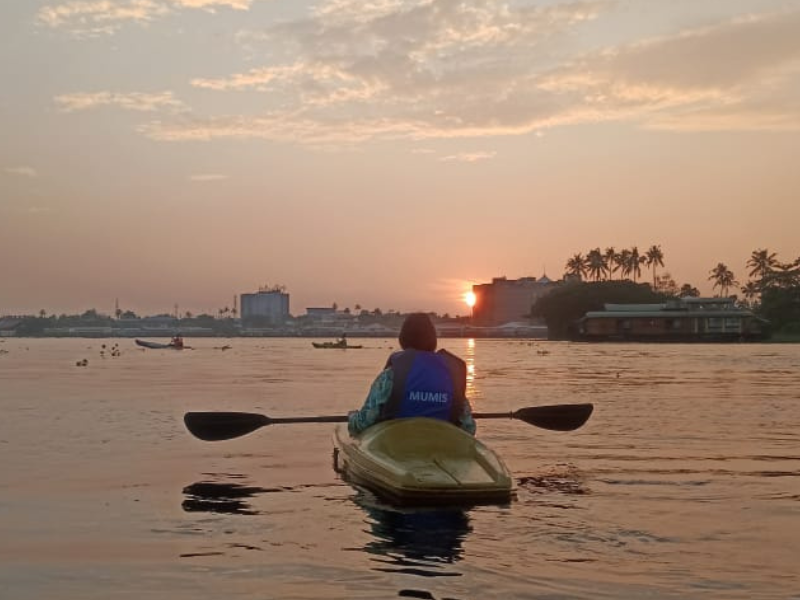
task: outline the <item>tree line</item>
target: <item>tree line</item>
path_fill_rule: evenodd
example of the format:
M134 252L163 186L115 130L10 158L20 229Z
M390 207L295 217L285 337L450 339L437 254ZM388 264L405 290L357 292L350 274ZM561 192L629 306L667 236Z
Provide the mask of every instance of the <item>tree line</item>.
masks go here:
M664 253L659 245L653 244L642 254L636 245L619 251L613 246L601 250L598 246L585 254L577 253L566 261L564 279L574 278L598 282L614 280L614 275L619 274L619 281L629 280L637 283L642 274L642 266L652 271L652 289L669 295L678 297L699 296L697 288L686 282L679 288L668 272L658 275L658 267L664 267Z
M540 299L533 308L532 315L544 317L557 336L565 333L569 324L589 310L601 310L605 303L658 303L670 298L693 296L700 296L697 288L687 283L679 287L668 273L659 274L657 269L664 266L664 254L659 245L653 245L645 252L641 254L636 246L617 252L612 246L602 251L598 248L574 255L566 261L564 279L584 282L582 286L567 286ZM763 248L753 250L746 263L749 279L743 286L725 263L720 262L709 271L708 279L721 297L734 297L740 306L749 308L770 322L773 331L800 335L800 257L788 262L780 260L776 253ZM643 266L652 270L653 283L638 283ZM729 294L733 290L740 291L742 296Z

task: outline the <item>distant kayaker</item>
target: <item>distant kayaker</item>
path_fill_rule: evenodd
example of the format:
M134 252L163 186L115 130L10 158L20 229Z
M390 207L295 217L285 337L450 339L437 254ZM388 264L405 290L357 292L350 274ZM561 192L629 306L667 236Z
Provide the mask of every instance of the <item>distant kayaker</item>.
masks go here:
M347 334L343 333L340 339L337 340L336 344L341 347L347 347Z
M384 369L375 379L362 409L349 413L348 428L351 434L359 433L377 422L396 418L415 417L427 417L450 421L474 435L476 427L466 395L466 365L463 360L445 350L436 351L437 343L436 329L426 313L411 313L404 321L399 336L401 350L390 356Z
M177 335L172 338L172 339L170 343L173 347L178 348L183 348L183 340L182 336L178 335Z

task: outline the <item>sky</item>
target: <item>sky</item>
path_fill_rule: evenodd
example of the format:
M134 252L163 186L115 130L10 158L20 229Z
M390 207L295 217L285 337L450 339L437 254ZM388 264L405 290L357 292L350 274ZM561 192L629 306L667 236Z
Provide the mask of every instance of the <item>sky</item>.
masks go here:
M63 312L130 310L143 314L179 311L213 312L263 285L286 285L293 315L320 306L469 314L462 294L494 277L561 277L570 256L597 248L662 247L666 269L679 284L690 283L710 296L709 270L723 261L744 284L749 254L763 247L792 262L800 251L800 0L326 0L2 0L0 15L0 315Z

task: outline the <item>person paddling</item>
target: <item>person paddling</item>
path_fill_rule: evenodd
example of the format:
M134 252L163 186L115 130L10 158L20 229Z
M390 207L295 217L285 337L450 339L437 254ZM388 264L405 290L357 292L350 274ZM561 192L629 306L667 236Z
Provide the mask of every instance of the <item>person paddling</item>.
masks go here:
M178 335L177 335L172 338L172 339L170 343L173 347L180 349L182 349L184 345L183 342L182 336Z
M415 417L425 417L446 420L475 435L476 426L466 394L466 365L463 360L443 349L436 352L437 336L435 327L426 313L411 313L404 321L399 336L401 350L390 356L383 371L377 376L361 409L348 414L348 431L354 435L381 421L398 418Z

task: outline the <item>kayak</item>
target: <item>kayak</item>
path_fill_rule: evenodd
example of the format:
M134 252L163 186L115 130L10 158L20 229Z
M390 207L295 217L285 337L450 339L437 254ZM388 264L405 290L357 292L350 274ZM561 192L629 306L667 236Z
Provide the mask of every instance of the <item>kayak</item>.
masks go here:
M334 467L346 478L369 489L392 503L407 505L468 505L509 502L514 494L513 479L505 464L491 449L460 428L443 420L423 418L406 418L380 422L355 436L350 436L346 424L338 425L334 433Z
M169 344L152 342L136 339L135 342L138 345L146 348L157 349L177 349L179 350L184 348Z
M360 349L363 347L360 345L343 345L337 342L312 342L313 348L338 349Z

